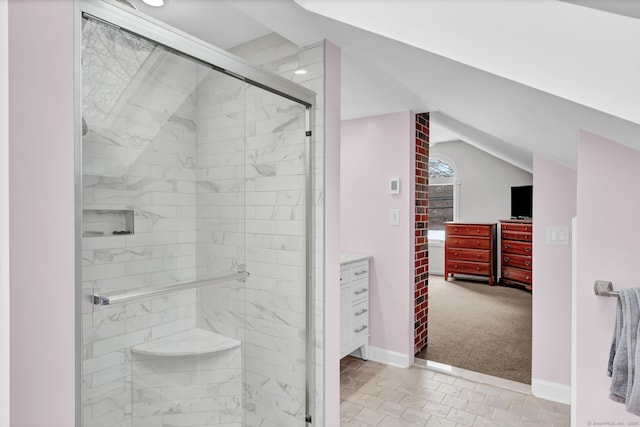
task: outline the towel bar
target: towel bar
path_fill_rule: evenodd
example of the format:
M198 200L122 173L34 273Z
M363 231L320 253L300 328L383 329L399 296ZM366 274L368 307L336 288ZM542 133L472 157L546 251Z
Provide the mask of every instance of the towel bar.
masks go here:
M615 297L619 297L619 291L614 291L611 281L603 281L597 280L594 284L594 291L597 296Z

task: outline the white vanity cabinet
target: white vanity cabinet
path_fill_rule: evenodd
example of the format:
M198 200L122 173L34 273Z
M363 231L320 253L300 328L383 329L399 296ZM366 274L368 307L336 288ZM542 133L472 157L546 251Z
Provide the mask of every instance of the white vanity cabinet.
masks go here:
M343 253L341 257L340 283L341 295L341 343L340 352L341 358L359 349L361 358L366 360L368 356L369 324L369 256L359 254Z

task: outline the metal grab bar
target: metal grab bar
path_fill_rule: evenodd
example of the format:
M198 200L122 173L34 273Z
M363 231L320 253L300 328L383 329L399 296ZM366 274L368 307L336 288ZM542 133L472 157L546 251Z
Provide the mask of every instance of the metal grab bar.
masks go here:
M244 270L244 265L239 266L238 273L209 279L174 284L158 287L143 288L130 291L117 292L106 294L97 294L91 296L91 300L94 305L110 305L125 302L132 300L151 297L208 286L227 282L235 280L242 281L246 280L251 274Z
M614 291L611 281L603 281L597 280L594 284L594 291L597 296L614 297L619 297L619 291Z

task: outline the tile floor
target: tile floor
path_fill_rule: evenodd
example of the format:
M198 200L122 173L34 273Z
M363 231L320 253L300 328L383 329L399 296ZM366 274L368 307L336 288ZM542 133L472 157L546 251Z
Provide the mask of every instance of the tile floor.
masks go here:
M510 382L504 383L505 387L469 380L474 376L454 376L431 369L415 366L405 369L362 360L350 355L341 360L341 427L403 427L407 426L448 427L459 427L463 426L488 427L515 426L519 427L540 426L560 427L570 425L570 406L539 399L526 392L528 386Z

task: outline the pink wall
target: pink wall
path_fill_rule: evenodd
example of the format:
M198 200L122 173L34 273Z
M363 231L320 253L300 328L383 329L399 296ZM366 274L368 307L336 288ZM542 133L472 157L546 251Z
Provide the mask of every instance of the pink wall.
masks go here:
M75 299L74 208L74 1L37 1L9 0L9 68L10 208L11 340L10 344L11 368L11 426L68 427L75 424Z
M413 321L412 228L413 212L411 203L412 191L410 172L413 153L413 127L414 115L408 112L392 114L342 122L341 161L341 198L340 202L341 234L340 247L342 251L364 253L372 256L370 271L370 345L383 350L400 353L413 362ZM389 181L390 177L399 177L401 194L393 195L389 193ZM389 226L389 217L391 208L400 209L400 226Z
M0 426L9 427L10 411L10 405L9 401L10 387L9 337L10 327L9 258L9 165L8 159L9 153L8 116L8 97L4 96L8 91L8 5L6 1L0 1L0 94L3 94L0 98L0 237L0 287L0 378L4 379L0 383Z
M327 308L325 314L325 426L340 425L340 384L339 379L340 369L339 365L340 355L340 318L339 314L340 300L340 291L339 287L340 277L339 257L340 241L340 160L341 123L340 118L340 91L341 53L339 48L329 42L325 42L325 160L326 164L325 183L325 305ZM335 311L329 308L336 307Z
M625 147L601 137L581 130L578 151L578 177L577 188L578 237L576 301L576 377L573 384L576 395L575 408L576 414L575 421L577 426L606 421L627 423L639 421L637 417L626 412L623 405L608 399L610 380L606 375L608 359L616 308L616 298L596 297L593 292L594 280L611 280L615 289L639 286L638 275L635 267L640 259L640 228L636 223L640 215L640 198L635 190L640 182L640 152Z
M535 395L538 388L543 394L545 385L565 385L567 403L570 398L569 389L571 382L571 298L572 256L571 245L546 245L546 227L551 226L564 226L571 231L571 220L576 214L576 197L577 175L575 171L541 155L534 155L534 170L533 175L534 195L533 274L535 286L532 295L533 299L532 306L533 327L532 334L532 387Z

